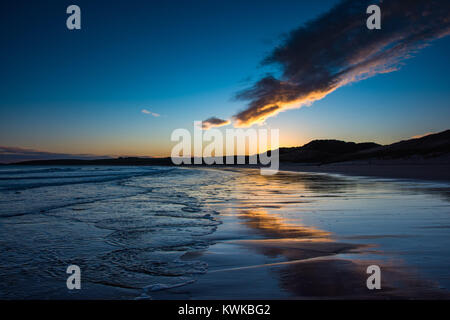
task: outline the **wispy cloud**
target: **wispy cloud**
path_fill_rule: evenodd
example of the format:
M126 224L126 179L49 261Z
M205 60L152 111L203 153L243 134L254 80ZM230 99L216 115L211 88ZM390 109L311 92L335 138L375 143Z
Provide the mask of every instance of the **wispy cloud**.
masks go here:
M228 120L221 119L216 117L212 117L208 119L203 121L202 124L202 129L207 130L213 127L219 127L224 126L230 124L230 121Z
M160 117L160 114L152 112L146 109L142 109L141 111L142 113L150 115L154 117Z
M266 76L258 81L251 87L237 94L235 98L248 102L247 108L235 115L236 126L249 126L255 123L260 123L282 111L307 105L321 99L342 86L365 79L381 73L388 73L398 70L406 58L411 58L413 54L433 40L448 35L450 31L450 1L440 0L398 0L394 1L370 0L344 0L323 15L290 32L284 41L262 62L266 65L274 64L281 67L282 74L280 78L270 75ZM382 30L368 30L366 26L366 8L372 4L379 4L382 15Z
M30 149L14 147L0 146L0 163L11 163L30 160L40 160L63 159L83 159L90 160L88 159L107 158L111 158L108 156L99 156L87 154L75 154L59 153L55 153Z

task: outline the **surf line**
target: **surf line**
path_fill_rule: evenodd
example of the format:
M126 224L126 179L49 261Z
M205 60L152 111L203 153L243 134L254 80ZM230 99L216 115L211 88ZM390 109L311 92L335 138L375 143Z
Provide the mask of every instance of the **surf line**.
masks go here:
M239 267L222 269L216 270L208 271L208 273L212 273L230 271L234 271L241 270L258 268L276 266L280 266L294 264L308 262L314 261L325 260L330 258L332 257L326 256L319 256L321 257L316 257L304 259L281 262L273 263L266 264L254 265Z

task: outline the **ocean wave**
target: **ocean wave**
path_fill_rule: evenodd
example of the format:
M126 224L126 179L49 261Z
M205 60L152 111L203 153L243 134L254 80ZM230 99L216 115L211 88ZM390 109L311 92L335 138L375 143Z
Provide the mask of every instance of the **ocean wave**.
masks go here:
M5 170L0 170L0 175L22 174L45 173L49 173L66 172L76 171L80 169L81 168L45 168L35 169L31 170L27 168L23 170L18 170L10 169L7 166Z
M6 182L0 182L0 190L7 191L19 191L44 187L54 187L77 184L101 183L124 180L136 177L141 177L145 176L162 174L170 172L169 170L162 170L157 169L153 170L147 170L135 172L124 172L126 173L119 172L115 174L101 175L62 176L26 177L20 177L0 178L0 180L6 180ZM39 180L39 182L29 183L12 183L19 180ZM66 179L68 180L55 182L54 180L62 180Z
M158 291L171 289L180 287L188 285L193 283L197 280L193 279L192 279L185 281L172 284L157 283L155 284L149 285L143 288L146 293Z
M96 170L92 168L77 169L72 172L35 173L40 177L47 175L52 179L39 179L48 185L39 184L30 189L0 190L0 230L0 242L5 249L0 252L0 268L15 279L19 271L21 280L29 274L37 275L40 283L47 283L44 279L65 276L64 268L71 264L80 265L85 283L135 290L138 297L140 291L153 292L177 287L192 283L195 277L207 272L209 265L198 256L186 258L186 253L203 252L215 241L208 238L221 223L219 214L207 206L202 189L205 183L198 184L199 176L215 185L223 173L212 172L204 173L197 170L151 167L145 167ZM91 177L57 183L59 178L71 175L96 175ZM41 292L54 289L45 286L33 288L30 296L40 296ZM5 297L9 283L0 284L0 298ZM34 174L16 175L23 178ZM16 292L14 296L19 297L22 293ZM33 182L25 179L16 181ZM15 266L19 266L16 273ZM5 180L0 183L9 183Z

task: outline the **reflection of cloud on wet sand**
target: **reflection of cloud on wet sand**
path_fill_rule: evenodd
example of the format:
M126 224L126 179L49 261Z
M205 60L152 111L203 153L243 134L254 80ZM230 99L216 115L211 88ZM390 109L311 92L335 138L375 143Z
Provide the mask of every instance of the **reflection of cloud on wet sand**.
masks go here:
M384 252L374 249L375 245L354 243L360 239L367 241L372 237L365 235L347 239L353 243L340 242L330 232L314 227L287 220L281 214L284 209L292 204L293 187L308 192L335 192L339 189L337 185L344 186L348 189L353 189L351 180L339 179L333 184L336 188L321 188L321 184L330 185L328 181L324 183L325 176L291 177L287 179L290 183L285 184L281 181L282 177L278 176L268 178L250 174L245 182L241 184L242 194L248 195L234 205L240 221L259 237L256 239L233 241L270 258L280 258L283 262L265 265L249 266L249 268L268 267L278 274L281 288L299 298L373 298L377 299L392 298L448 298L447 294L437 289L437 284L421 279L419 274L404 265L402 261L394 261L390 259L377 259L377 256L384 257ZM366 272L367 267L372 264L379 265L382 270L382 290L367 290L366 281L369 276ZM392 235L378 235L374 239L384 237L392 237Z
M446 294L436 289L436 284L422 279L410 269L406 269L400 262L352 259L344 258L337 255L342 254L352 255L361 254L361 258L372 250L374 246L370 245L347 243L335 241L328 232L316 228L286 223L275 214L270 214L263 210L241 210L240 214L244 224L266 238L262 239L250 240L240 240L239 243L269 257L283 257L287 262L269 266L278 272L281 287L299 298L373 298L377 299L390 298L411 298L415 297L428 298L449 298ZM366 286L366 281L369 276L366 272L367 267L374 264L380 266L382 270L382 290L369 291Z
M361 248L368 246L364 245L345 243L340 243L333 240L330 233L314 227L310 227L302 225L286 223L281 217L276 214L271 214L264 210L253 210L241 210L239 213L244 224L260 235L264 236L264 239L248 240L241 240L240 243L253 248L268 256L282 256L290 260L308 259L343 253L350 253L357 252Z
M244 224L266 237L278 239L293 238L308 238L311 240L330 241L328 237L329 233L315 228L285 223L280 217L275 214L268 214L266 209L244 209L239 212Z

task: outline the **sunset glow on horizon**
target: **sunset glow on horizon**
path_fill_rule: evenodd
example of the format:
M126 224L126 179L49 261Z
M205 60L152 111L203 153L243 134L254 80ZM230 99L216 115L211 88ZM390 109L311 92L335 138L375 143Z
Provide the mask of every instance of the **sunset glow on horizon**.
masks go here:
M109 4L107 13L102 8L103 2L78 1L83 13L83 29L69 32L57 17L65 18L65 4L57 2L31 3L17 0L1 12L3 50L0 54L3 74L0 87L0 145L3 154L25 149L43 157L48 153L66 155L169 157L173 144L170 134L177 128L192 130L194 120L204 120L204 128L271 128L280 130L280 147L301 146L315 139L329 139L386 144L431 132L448 130L450 86L446 76L450 71L446 53L450 49L449 27L439 21L445 18L445 12L433 11L432 15L415 17L421 8L409 8L416 24L413 28L398 7L392 9L386 4L383 8L390 18L384 18L382 30L366 30L365 2L358 3L360 14L345 1L331 0L318 2L290 1L219 1L187 3L173 0L162 3L151 2L128 5L125 0ZM6 30L29 30L12 38ZM343 28L335 28L327 21L332 18Z

